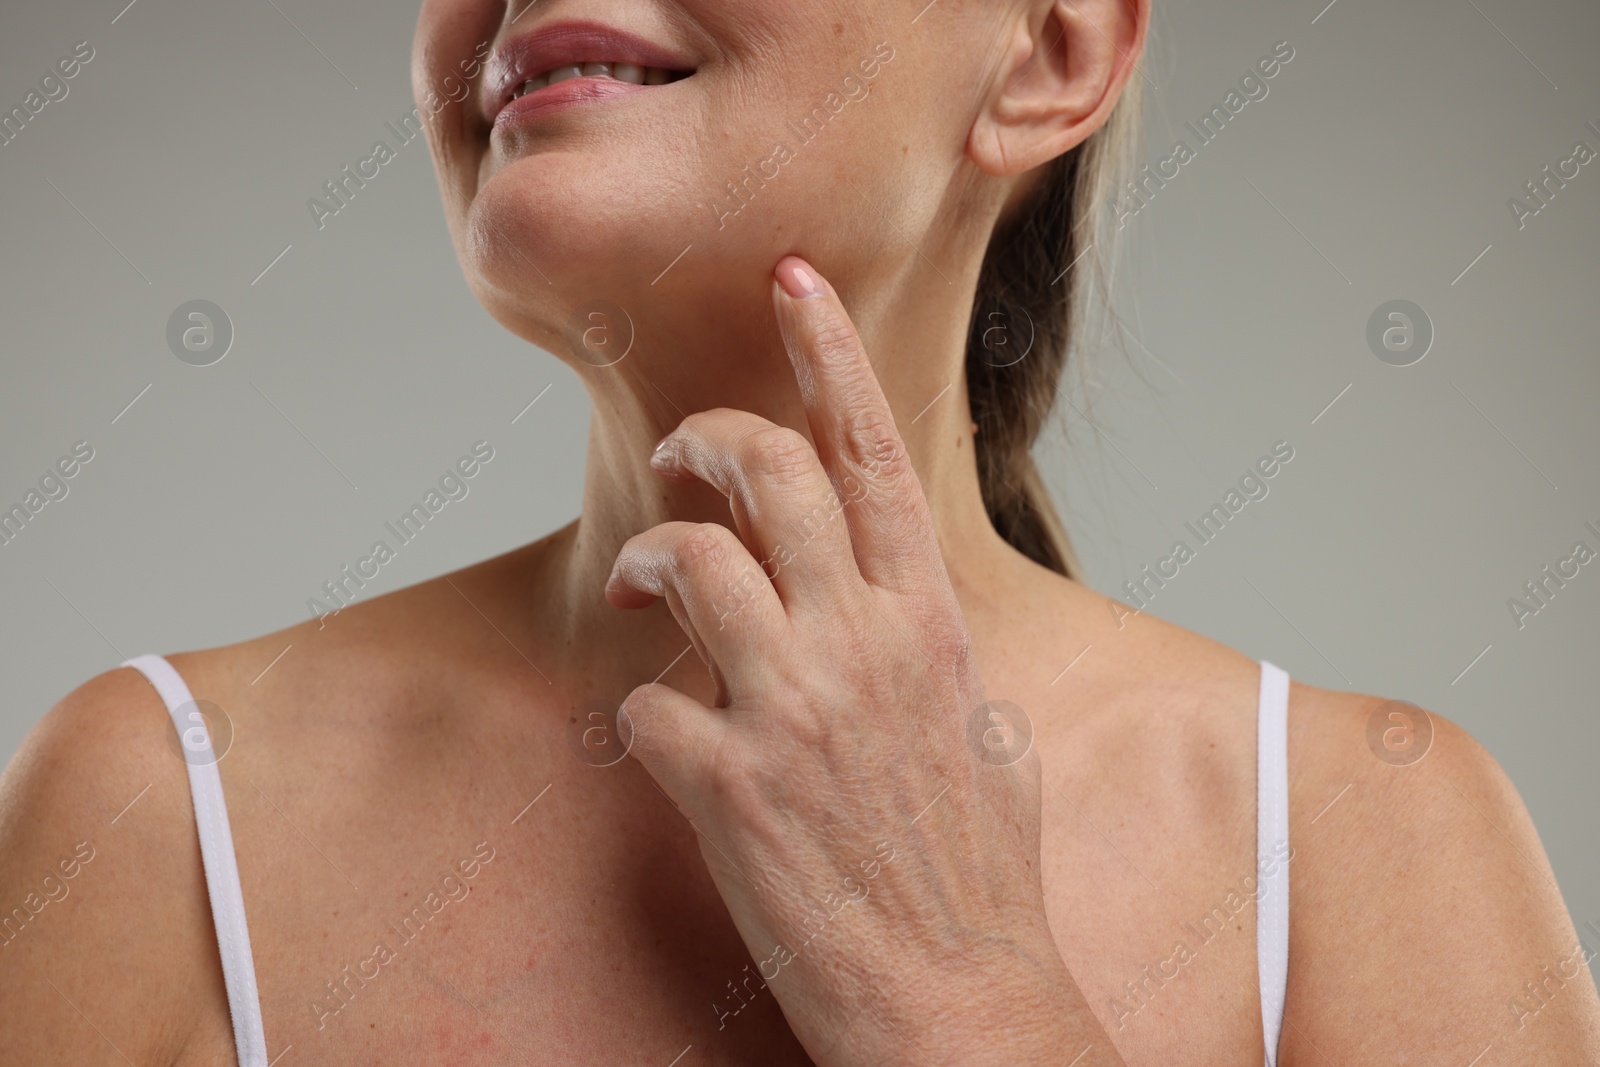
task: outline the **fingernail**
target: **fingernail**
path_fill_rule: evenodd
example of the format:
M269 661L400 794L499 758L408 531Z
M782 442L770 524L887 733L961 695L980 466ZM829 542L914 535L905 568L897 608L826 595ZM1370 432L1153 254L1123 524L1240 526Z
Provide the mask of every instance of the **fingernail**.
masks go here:
M677 468L672 450L665 447L671 437L671 433L658 442L648 461L651 468L660 474L671 476L676 474Z
M778 282L789 296L794 299L806 299L822 295L823 289L820 278L805 262L797 257L789 256L780 261L775 271Z

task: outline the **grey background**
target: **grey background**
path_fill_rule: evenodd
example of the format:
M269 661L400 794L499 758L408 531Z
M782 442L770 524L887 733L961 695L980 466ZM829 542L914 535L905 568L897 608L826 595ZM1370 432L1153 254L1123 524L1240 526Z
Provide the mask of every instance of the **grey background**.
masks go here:
M1519 232L1506 200L1600 125L1600 8L1570 0L1158 3L1155 38L1146 60L1146 160L1155 160L1281 39L1296 56L1129 224L1119 309L1134 330L1126 349L1096 355L1077 394L1099 431L1075 417L1039 449L1094 587L1115 594L1281 438L1297 451L1270 489L1159 593L1153 612L1279 664L1306 682L1408 699L1449 716L1479 737L1506 768L1533 813L1576 921L1600 920L1600 865L1590 832L1599 806L1600 561L1589 566L1519 632L1505 601L1600 525L1600 375L1593 331L1600 230L1600 160L1591 163ZM381 593L498 553L566 523L578 510L588 403L573 373L498 328L470 297L450 249L424 144L413 142L319 233L305 202L411 108L407 70L415 6L389 3L215 5L183 0L8 5L0 17L0 105L9 110L80 39L96 56L0 155L1 504L8 507L81 438L96 457L11 545L0 546L1 759L60 695L129 654L216 646L303 619L306 601L481 437L497 457L376 582ZM168 314L195 297L222 305L237 331L230 354L211 368L184 365L165 346ZM1396 297L1422 305L1437 333L1427 358L1405 369L1380 363L1364 341L1368 315Z

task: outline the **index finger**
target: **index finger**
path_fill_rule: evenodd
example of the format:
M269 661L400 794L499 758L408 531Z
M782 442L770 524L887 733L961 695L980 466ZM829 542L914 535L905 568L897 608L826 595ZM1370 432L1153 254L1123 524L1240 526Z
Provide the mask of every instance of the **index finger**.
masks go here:
M884 586L904 587L943 569L927 503L884 395L854 327L832 287L808 264L797 256L786 256L776 265L773 298L783 343L797 375L803 404L817 452L842 501L858 566L867 581Z

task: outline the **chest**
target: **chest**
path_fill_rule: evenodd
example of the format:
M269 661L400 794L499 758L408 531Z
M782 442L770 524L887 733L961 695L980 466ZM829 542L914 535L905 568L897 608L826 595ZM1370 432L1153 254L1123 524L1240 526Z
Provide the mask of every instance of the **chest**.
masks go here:
M632 760L606 769L557 760L532 777L485 770L474 776L429 777L410 789L381 791L383 801L292 791L263 803L238 788L230 794L270 1059L289 1048L297 1065L630 1062L669 1064L808 1064L706 875L697 834ZM1255 981L1255 904L1245 880L1253 869L1253 824L1219 827L1215 811L1193 811L1181 794L1103 788L1087 776L1052 775L1047 757L1042 855L1051 924L1064 957L1095 1012L1130 1064L1259 1060L1260 1016ZM219 1062L232 1042L221 998L190 1049L205 1062ZM1005 1004L973 1006L1003 1020Z

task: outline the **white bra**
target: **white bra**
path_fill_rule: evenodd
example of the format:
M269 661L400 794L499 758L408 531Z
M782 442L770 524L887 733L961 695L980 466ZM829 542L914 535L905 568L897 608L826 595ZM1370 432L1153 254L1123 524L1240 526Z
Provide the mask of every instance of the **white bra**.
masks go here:
M145 654L123 664L139 670L158 691L189 754L188 772L204 869L240 1067L269 1067L262 1015L235 853L220 777L205 724L183 679L163 657ZM1261 660L1258 731L1257 953L1266 1067L1274 1067L1282 1028L1288 969L1288 860L1269 861L1269 857L1287 855L1288 827L1287 744L1286 730L1289 678L1281 668Z

